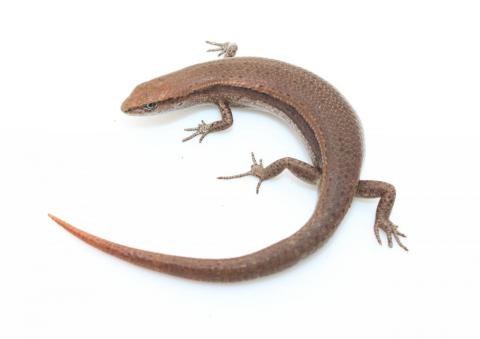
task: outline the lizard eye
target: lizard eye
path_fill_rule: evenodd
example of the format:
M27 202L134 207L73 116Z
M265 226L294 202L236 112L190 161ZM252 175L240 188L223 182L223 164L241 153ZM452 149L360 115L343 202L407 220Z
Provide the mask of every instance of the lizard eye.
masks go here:
M146 111L150 111L154 110L157 106L157 104L155 103L147 103L149 104L145 104L143 107Z

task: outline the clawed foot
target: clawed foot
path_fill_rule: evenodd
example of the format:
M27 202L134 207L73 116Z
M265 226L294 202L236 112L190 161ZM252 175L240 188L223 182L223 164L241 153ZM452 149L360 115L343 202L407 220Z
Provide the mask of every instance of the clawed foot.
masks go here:
M184 142L190 140L199 135L200 135L199 142L201 143L205 137L207 135L213 130L212 127L213 124L208 124L206 123L202 120L198 127L194 128L187 128L183 130L188 131L193 131L194 133L187 137L182 140Z
M220 179L233 179L251 175L256 177L260 179L256 187L256 192L258 195L260 187L262 183L266 178L265 171L265 169L263 165L262 159L261 158L257 164L257 162L253 152L251 153L252 161L251 170L247 172L240 174L232 176L221 176L217 178Z
M408 251L407 247L402 244L400 237L407 237L403 233L398 232L398 226L393 223L387 219L380 219L376 221L374 228L375 235L377 240L380 245L382 244L380 236L380 229L386 233L389 248L393 247L393 238L399 246L406 251Z
M227 42L223 43L219 43L208 41L205 42L209 44L217 47L218 48L213 48L208 50L207 52L221 52L217 55L220 56L224 55L224 57L234 57L237 51L238 47L235 43Z

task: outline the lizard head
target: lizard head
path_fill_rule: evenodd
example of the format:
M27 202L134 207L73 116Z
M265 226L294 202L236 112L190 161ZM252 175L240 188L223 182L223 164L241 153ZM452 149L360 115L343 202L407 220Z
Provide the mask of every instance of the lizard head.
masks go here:
M181 99L186 95L182 92L182 87L177 80L175 74L171 74L165 76L159 77L143 83L135 87L131 94L126 98L121 107L121 110L125 113L132 115L139 115L150 114L168 111L186 106L186 101Z

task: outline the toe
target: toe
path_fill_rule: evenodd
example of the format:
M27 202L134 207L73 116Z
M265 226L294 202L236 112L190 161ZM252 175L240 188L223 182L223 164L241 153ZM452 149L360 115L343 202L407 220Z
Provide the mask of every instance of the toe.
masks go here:
M382 243L380 235L380 230L378 226L376 224L374 228L374 233L378 243L380 244L378 245L382 245Z

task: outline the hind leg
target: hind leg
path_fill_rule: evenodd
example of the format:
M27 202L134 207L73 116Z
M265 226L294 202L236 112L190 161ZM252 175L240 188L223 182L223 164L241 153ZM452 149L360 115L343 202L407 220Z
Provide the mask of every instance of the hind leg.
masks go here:
M260 178L256 188L257 195L263 181L274 177L280 174L283 170L288 169L296 176L305 181L313 184L317 184L321 177L321 170L300 160L288 157L282 158L265 167L264 166L261 158L258 163L253 153L251 153L252 159L252 163L250 171L240 174L232 176L222 176L217 179L233 179L251 175Z
M394 204L396 193L394 186L388 183L379 181L362 180L358 183L356 196L366 198L380 198L376 213L376 218L374 228L375 235L380 245L381 243L380 234L380 230L382 230L386 233L389 247L393 247L393 238L400 247L407 251L409 250L401 243L400 237L404 237L406 236L398 231L398 227L389 220L390 213Z

